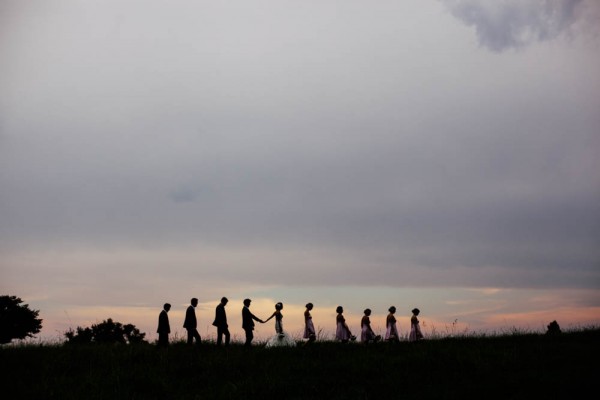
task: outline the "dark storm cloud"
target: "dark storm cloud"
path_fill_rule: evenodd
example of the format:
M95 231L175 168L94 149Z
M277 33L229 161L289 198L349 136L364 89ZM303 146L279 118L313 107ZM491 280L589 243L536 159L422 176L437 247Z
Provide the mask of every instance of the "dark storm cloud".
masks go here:
M442 0L448 7L454 16L461 20L466 24L474 27L480 44L496 52L500 52L510 48L519 48L535 42L552 40L566 33L577 20L585 18L585 13L590 9L597 9L597 5L594 0L447 0Z

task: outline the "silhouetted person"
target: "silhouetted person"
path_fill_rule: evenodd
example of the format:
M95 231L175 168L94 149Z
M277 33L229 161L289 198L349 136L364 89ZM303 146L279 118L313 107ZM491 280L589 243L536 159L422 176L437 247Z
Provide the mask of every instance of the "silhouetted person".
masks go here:
M228 346L230 341L230 333L228 329L227 319L226 314L225 307L228 302L228 298L224 297L221 300L220 304L216 306L215 313L215 319L212 325L217 327L217 341L216 343L219 347L222 343L222 336L225 335L225 346Z
M347 324L343 315L344 310L342 306L338 306L336 309L337 314L336 319L336 333L335 338L343 343L347 343L350 340L354 341L357 337L353 336Z
M197 330L197 321L195 312L195 308L198 303L198 298L191 298L191 305L187 308L186 313L185 319L183 327L186 328L188 337L187 344L192 345L195 338L197 346L201 343L201 338Z
M370 316L372 311L369 309L364 309L364 315L361 320L361 342L367 344L371 342L376 342L380 340L381 336L376 335L371 327Z
M386 319L386 329L385 340L391 342L399 342L399 333L396 324L396 319L394 315L396 311L396 306L392 306L388 309L389 313Z
M276 335L270 338L265 345L266 348L283 346L288 347L295 347L296 343L294 339L288 334L284 331L282 322L283 316L282 312L283 306L283 302L279 302L275 304L275 311L268 319L264 320L264 324L273 318L275 318L275 327Z
M313 308L313 303L306 303L306 309L304 313L305 327L303 338L309 340L305 343L313 343L316 339L316 334L315 329L310 312Z
M250 299L243 300L244 306L242 310L242 323L243 321L242 328L244 329L246 337L245 346L250 347L254 336L253 335L254 325L255 327L254 321L257 321L263 323L265 322L263 321L250 312L249 308L251 301Z
M418 317L419 313L420 315L420 311L418 308L414 308L412 311L413 314L411 318L411 329L409 335L409 341L414 342L414 341L418 341L423 339L423 335L421 332Z
M157 332L159 336L158 337L158 346L168 346L169 342L170 326L169 322L168 313L171 307L170 303L164 303L163 309L159 315Z

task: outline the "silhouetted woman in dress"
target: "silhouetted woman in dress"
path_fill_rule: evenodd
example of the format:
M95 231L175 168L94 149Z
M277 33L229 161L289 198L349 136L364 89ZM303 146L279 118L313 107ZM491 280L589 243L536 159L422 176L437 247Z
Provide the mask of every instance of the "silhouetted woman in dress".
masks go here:
M313 308L313 304L311 303L306 304L306 309L304 313L305 327L303 338L308 339L308 343L314 342L316 339L316 333L310 312Z
M398 330L396 324L396 319L394 315L396 311L396 307L392 306L388 309L389 313L386 319L386 331L385 340L392 342L399 342L399 335Z
M412 310L413 314L411 318L411 328L409 336L409 341L414 342L412 341L417 341L423 339L423 336L420 329L418 317L420 310L416 308Z
M343 307L339 306L336 309L337 314L336 321L337 328L336 329L336 339L341 341L342 343L346 343L350 340L355 340L357 337L353 336L348 326L345 321L343 314Z
M269 318L264 321L265 323L271 319L275 317L275 325L276 335L270 338L266 343L266 347L287 346L292 347L296 345L295 341L283 330L282 321L283 316L281 312L283 308L283 304L279 301L275 306L275 311Z
M361 342L366 344L370 342L374 342L378 341L381 337L376 336L374 332L371 327L370 320L370 316L372 311L369 309L364 309L364 315L361 320Z

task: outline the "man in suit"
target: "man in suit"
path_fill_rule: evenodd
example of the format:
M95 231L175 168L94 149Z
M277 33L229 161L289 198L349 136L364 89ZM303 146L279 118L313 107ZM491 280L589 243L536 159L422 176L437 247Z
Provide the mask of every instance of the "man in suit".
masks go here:
M191 305L187 307L185 319L183 327L186 328L188 337L187 342L188 345L192 345L195 338L197 346L201 343L201 338L197 330L197 321L195 313L195 308L198 303L198 298L191 298Z
M225 346L228 346L230 341L230 333L228 329L227 319L225 309L226 304L228 303L228 299L224 296L221 300L220 304L216 306L215 315L215 319L212 325L217 327L217 341L216 343L219 347L222 343L222 336L225 335Z
M250 348L253 338L253 332L255 324L254 325L254 320L263 323L265 322L263 321L251 313L249 309L251 301L250 299L244 299L244 306L242 310L242 316L243 324L242 326L245 332L246 336L245 346Z
M169 342L170 326L169 322L168 313L171 307L170 303L164 303L163 309L159 315L158 326L157 332L159 336L158 339L158 346L163 347L168 346Z

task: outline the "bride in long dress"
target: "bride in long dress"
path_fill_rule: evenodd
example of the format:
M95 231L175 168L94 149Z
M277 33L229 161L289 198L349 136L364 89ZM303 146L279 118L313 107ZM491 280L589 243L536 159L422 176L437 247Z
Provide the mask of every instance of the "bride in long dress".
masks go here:
M283 330L282 321L283 316L281 312L283 308L283 304L279 301L275 306L275 311L269 318L264 321L265 323L271 319L275 317L275 325L276 335L272 337L267 341L266 346L267 348L272 347L295 347L296 343L292 337Z

